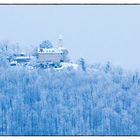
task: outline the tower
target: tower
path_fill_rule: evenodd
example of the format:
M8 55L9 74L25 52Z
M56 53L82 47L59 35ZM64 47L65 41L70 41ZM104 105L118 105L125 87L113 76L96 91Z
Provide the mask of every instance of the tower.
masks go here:
M63 38L61 34L59 34L58 41L58 47L63 47Z

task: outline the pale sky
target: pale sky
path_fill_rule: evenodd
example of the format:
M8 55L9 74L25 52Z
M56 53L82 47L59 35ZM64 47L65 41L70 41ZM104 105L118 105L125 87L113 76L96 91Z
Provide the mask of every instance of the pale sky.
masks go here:
M140 6L124 5L125 6L119 5L86 5L88 6L83 5L79 6L73 5L49 6L51 5L38 6L33 5L12 6L4 6L0 5L0 40L8 40L12 43L18 42L21 47L27 48L32 45L36 46L44 40L50 40L56 46L58 36L60 33L63 35L64 43L64 47L68 49L70 57L74 61L81 57L85 58L89 63L103 63L107 61L111 62L115 65L119 65L127 69L134 70L138 68L140 71Z

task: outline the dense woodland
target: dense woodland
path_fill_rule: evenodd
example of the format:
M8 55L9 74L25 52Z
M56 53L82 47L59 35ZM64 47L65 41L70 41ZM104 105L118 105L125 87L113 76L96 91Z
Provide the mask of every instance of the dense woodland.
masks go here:
M110 63L89 65L82 59L80 59L79 64L80 68L76 70L71 69L56 71L53 69L37 69L29 70L24 67L13 67L9 66L2 52L0 55L0 104L0 135L140 135L140 76L139 72L129 72L119 67L114 66Z

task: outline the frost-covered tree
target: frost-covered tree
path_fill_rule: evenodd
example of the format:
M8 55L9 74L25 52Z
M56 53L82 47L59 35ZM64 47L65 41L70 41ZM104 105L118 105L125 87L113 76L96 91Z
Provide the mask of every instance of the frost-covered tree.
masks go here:
M48 40L45 41L44 41L40 44L40 48L52 48L53 47L52 43Z
M79 66L80 66L83 71L86 71L86 68L87 66L84 58L80 58L78 61Z
M10 46L8 41L3 41L1 42L0 43L0 66L7 67L8 65L8 60L7 59L9 55L10 51Z
M121 68L113 66L110 63L109 70L107 65L96 64L85 71L71 69L59 71L44 69L37 69L29 70L24 67L0 67L0 119L0 135L71 135L140 135L140 97L139 93L140 89L140 85L138 84L139 74L134 72L127 72Z

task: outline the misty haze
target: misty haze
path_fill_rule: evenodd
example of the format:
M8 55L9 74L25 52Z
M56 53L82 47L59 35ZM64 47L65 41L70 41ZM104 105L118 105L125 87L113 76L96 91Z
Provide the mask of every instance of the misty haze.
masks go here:
M140 49L140 6L122 5L8 5L0 5L0 135L23 136L83 136L87 135L98 136L96 135L104 136L109 135L113 136L128 135L140 135L140 83L140 57L139 53Z

